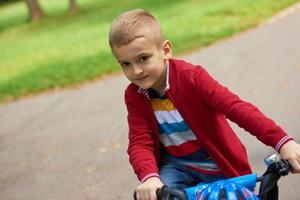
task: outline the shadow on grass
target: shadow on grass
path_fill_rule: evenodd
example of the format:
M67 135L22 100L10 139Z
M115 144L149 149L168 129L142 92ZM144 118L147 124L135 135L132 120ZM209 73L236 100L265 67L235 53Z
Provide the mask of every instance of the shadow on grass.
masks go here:
M3 7L10 5L12 5L19 2L22 2L24 0L0 0L0 9Z
M9 15L5 15L1 10L4 10L8 8L8 7L19 6L23 6L20 4L24 4L24 8L26 6L25 3L25 1L17 0L6 0L8 1L1 2L0 5L0 13L3 13L1 14L0 15L0 33L8 29L17 27L28 23L28 15L23 12L13 12Z

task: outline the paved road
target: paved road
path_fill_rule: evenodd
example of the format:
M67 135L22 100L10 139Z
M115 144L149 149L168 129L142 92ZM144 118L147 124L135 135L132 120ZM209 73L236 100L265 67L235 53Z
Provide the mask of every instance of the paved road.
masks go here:
M127 161L127 156L125 152L127 144L126 110L123 104L123 91L128 82L120 74L107 79L75 89L54 92L0 105L0 200L100 200L131 199L131 193L137 184L135 177ZM184 57L194 63L200 63L205 65L209 72L243 98L256 104L264 113L272 118L300 142L300 135L300 8L288 15L258 28L236 36ZM255 171L262 173L264 168L261 160L273 150L266 147L237 127L233 125L238 134L248 147L249 157ZM288 200L298 200L300 193L300 175L293 175L280 180L281 199Z

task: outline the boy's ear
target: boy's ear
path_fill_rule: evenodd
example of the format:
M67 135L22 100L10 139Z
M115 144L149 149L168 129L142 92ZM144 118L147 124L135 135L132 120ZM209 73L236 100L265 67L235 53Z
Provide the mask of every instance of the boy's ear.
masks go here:
M168 60L169 59L172 57L172 46L170 41L169 40L165 40L163 43L162 48L164 55L164 59Z

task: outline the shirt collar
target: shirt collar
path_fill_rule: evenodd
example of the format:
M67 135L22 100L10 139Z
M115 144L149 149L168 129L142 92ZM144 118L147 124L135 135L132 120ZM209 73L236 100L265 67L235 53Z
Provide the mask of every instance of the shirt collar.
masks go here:
M165 91L166 91L170 89L169 80L169 63L167 60L167 66L165 67L167 67L166 71L167 69L166 74L166 86Z

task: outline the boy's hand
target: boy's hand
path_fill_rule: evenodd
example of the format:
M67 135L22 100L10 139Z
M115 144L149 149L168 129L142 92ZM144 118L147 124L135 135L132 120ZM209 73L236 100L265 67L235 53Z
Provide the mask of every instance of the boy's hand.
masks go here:
M292 172L295 173L300 173L300 145L294 141L292 140L282 146L280 150L280 154L281 158L288 161L292 167L293 168Z
M160 188L164 185L158 177L151 177L137 187L136 192L136 194L137 200L157 200L156 192L158 188Z

